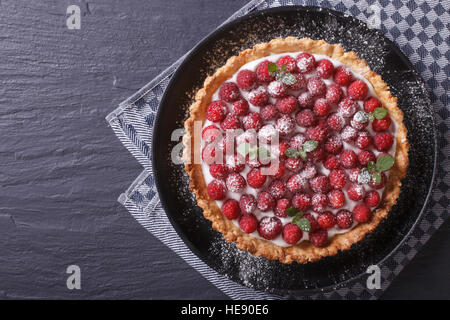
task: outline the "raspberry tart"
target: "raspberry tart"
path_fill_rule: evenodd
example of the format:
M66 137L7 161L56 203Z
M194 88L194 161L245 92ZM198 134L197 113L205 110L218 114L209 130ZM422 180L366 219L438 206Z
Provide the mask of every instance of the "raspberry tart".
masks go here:
M214 229L222 233L226 240L235 242L238 248L268 259L276 259L284 263L307 263L346 250L376 228L382 219L386 217L399 196L401 180L406 174L408 163L408 143L402 113L384 80L353 52L345 52L341 46L307 38L300 39L289 37L256 45L229 59L226 64L205 80L203 88L198 91L185 124L186 133L183 137L185 168L190 178L190 186L205 217L211 221Z

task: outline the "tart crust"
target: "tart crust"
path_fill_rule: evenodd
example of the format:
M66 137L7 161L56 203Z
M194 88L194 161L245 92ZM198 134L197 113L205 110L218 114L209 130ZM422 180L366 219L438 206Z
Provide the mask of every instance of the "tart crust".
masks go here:
M295 261L302 264L319 260L323 257L335 255L340 250L347 250L355 243L361 240L368 233L372 232L395 204L400 193L401 179L405 177L408 164L408 154L409 144L407 140L407 130L403 123L403 112L397 107L397 99L390 94L389 88L379 75L372 71L366 62L358 58L355 52L345 52L339 44L329 44L322 40L313 40L309 38L303 38L287 37L274 39L269 42L258 44L251 49L247 49L228 59L225 65L220 68L211 76L207 77L202 88L196 93L195 101L190 107L190 116L185 122L186 133L183 138L184 147L183 158L186 164L185 169L190 178L190 188L195 195L199 206L203 209L204 216L212 222L212 227L223 234L226 241L235 242L238 248L247 251L256 256L262 256L271 260L278 260L283 263L291 263ZM193 139L194 133L194 122L199 120L203 124L206 118L206 107L219 87L244 65L250 62L272 54L303 51L314 54L322 54L339 61L356 73L364 77L372 84L375 93L397 125L395 159L395 164L390 170L389 177L384 190L380 204L373 214L372 218L369 222L360 224L347 232L335 235L329 239L329 245L321 248L313 246L309 241L303 241L295 245L287 247L281 247L270 241L264 240L245 233L232 222L224 217L215 201L209 198L200 164L191 164L191 159L200 159L200 145L194 145Z

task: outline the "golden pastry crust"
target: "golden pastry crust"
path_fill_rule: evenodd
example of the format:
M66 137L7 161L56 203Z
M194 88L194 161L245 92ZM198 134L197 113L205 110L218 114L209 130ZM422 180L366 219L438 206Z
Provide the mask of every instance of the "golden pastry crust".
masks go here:
M199 206L203 209L204 216L212 222L212 227L223 234L226 241L234 241L239 249L248 251L256 256L262 256L272 260L278 260L283 263L290 263L294 261L302 264L315 261L323 257L337 254L339 250L346 250L376 228L380 221L386 217L399 196L401 184L401 179L405 177L408 164L408 151L407 130L403 123L403 112L397 107L397 99L390 94L389 88L379 75L372 71L365 61L358 58L355 52L345 52L339 44L329 44L322 40L313 40L309 38L298 39L294 37L288 37L284 39L278 38L266 43L257 44L251 49L247 49L232 57L211 76L207 77L202 88L196 94L195 101L190 107L190 116L185 123L186 135L182 138L185 146L183 157L186 163L185 169L190 178L190 188L195 195ZM333 236L326 247L320 248L314 246L308 241L303 241L293 246L287 247L281 247L270 241L264 240L245 233L235 226L233 222L225 218L214 200L209 198L200 164L191 164L190 159L200 159L200 145L193 145L194 127L194 121L200 121L203 125L206 115L206 107L219 87L243 66L249 62L273 54L300 51L326 55L333 59L340 61L354 72L365 77L372 85L375 93L397 125L396 141L395 164L389 175L379 208L375 211L371 220L366 223L359 224L348 232Z

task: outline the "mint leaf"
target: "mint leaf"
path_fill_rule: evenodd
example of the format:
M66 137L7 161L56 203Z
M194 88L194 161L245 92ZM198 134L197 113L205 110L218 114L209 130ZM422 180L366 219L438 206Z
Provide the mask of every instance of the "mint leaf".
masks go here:
M299 156L304 160L306 160L307 156L306 150L305 152L304 149L300 148L298 152Z
M303 145L303 149L305 152L309 152L313 151L317 148L318 144L318 141L311 140L307 140Z
M376 169L379 171L386 171L393 167L395 161L393 157L388 155L386 156L380 156L377 161L376 164Z
M292 207L287 208L286 211L287 215L291 217L292 217L296 216L297 212L297 209L296 208L292 206Z
M294 158L295 159L299 157L299 152L295 149L291 147L289 148L285 151L285 155L290 158Z
M374 172L373 174L372 172L372 177L373 181L375 181L378 185L381 181L381 174L378 172Z
M285 64L284 63L281 67L281 71L284 72L287 70L287 65Z
M269 73L271 76L275 76L278 71L278 66L274 63L270 63L269 65L268 63L267 69Z
M368 114L369 120L372 121L375 119L374 113L372 112Z
M248 143L244 143L240 144L237 148L237 152L243 156L244 158L250 151L250 144Z
M302 231L307 232L311 231L311 225L309 220L305 218L303 218L296 216L292 221L292 223L296 224Z
M370 173L374 172L375 170L376 172L376 166L375 162L371 161L368 162L368 166L367 168Z
M373 113L375 118L379 120L380 120L386 117L387 113L387 110L383 108L375 108Z

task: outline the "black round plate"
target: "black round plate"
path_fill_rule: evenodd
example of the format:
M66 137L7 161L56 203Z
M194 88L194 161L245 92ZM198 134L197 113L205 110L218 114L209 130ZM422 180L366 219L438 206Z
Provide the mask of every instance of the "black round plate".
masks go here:
M215 31L196 46L179 67L170 82L161 102L154 128L153 143L153 165L157 186L162 204L172 224L180 236L196 255L212 268L236 282L255 289L283 295L309 294L319 290L327 290L362 277L369 265L379 264L394 252L406 238L422 215L433 180L436 155L436 138L433 110L426 90L421 79L408 60L394 44L378 32L369 28L363 22L334 11L313 7L281 7L253 13L233 21ZM235 244L226 243L221 235L211 228L211 223L202 216L202 212L188 188L188 179L182 164L175 165L170 161L172 148L181 141L171 141L171 135L174 130L182 127L194 94L202 85L205 78L226 62L229 57L258 43L285 36L307 37L323 39L329 43L339 43L348 51L353 50L371 66L387 82L405 115L405 121L411 146L408 174L404 181L398 203L377 229L347 251L304 265L294 263L290 265L255 257L236 248Z

